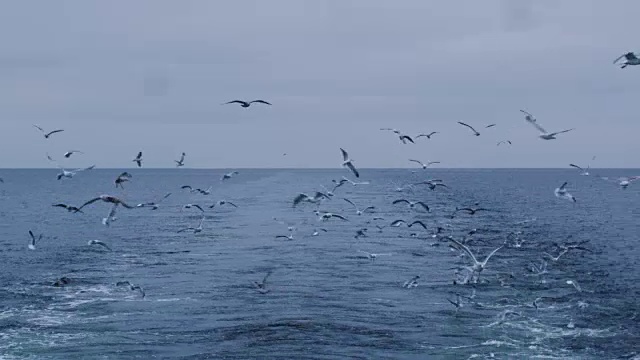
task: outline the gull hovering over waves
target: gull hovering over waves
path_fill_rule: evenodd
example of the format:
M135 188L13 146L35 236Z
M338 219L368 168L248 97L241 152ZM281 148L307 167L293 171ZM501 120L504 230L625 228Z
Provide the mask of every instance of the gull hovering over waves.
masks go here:
M462 125L468 128L473 131L474 135L476 136L480 136L480 133L476 131L473 127L463 122L458 122L458 124Z
M314 231L311 236L317 236L321 233L319 231L325 232L329 232L327 230L323 228L321 228L314 230Z
M459 308L461 308L463 306L460 294L456 294L456 301L455 301L448 299L447 299L452 305L456 307L456 313L458 312Z
M581 174L579 175L585 176L589 176L589 167L588 165L587 169L583 169L583 168L577 165L573 164L569 164L569 166L570 166L577 169L581 171Z
M448 186L443 183L442 184L442 180L434 179L429 179L431 180L427 180L417 183L411 184L412 186L421 185L426 185L428 186L430 190L435 191L436 187L439 186L446 188L448 188Z
M202 212L204 212L204 209L200 206L197 204L187 204L183 206L183 209L187 209L196 208Z
M94 203L98 201L103 201L103 202L112 204L117 205L121 205L126 208L130 209L134 208L134 207L127 204L120 199L116 197L109 195L100 195L100 196L92 199L86 202L81 206L78 208L78 212L79 211L86 206Z
M151 207L151 210L156 210L158 209L160 204L164 199L168 198L171 194L172 193L167 193L164 197L156 202L151 202L138 204L136 207Z
M399 199L392 202L393 206L394 205L402 203L406 203L410 209L411 207L412 209L416 207L416 205L420 205L420 206L429 213L430 209L428 205L421 201L418 201L414 202L404 199Z
M403 224L407 224L406 221L402 220L403 219L399 219L394 221L390 224L390 226L395 227L399 227Z
M371 206L364 208L366 209L360 210L353 202L346 198L343 198L343 200L347 202L353 206L355 208L356 212L357 215L361 215L366 212L371 210L375 210L375 206Z
M551 133L547 132L544 128L539 125L536 120L525 112L526 116L525 115L525 120L534 126L540 133L539 137L544 140L551 140L556 139L556 135L574 130L573 128L556 132Z
M140 167L142 166L142 160L143 162L142 156L142 152L140 151L137 155L132 161L132 162L136 162L137 166Z
M502 144L507 144L512 145L512 142L509 140L501 140L503 141L499 141L497 144L497 146L500 146Z
M342 148L340 148L341 152L342 152L343 160L342 166L344 167L348 167L351 171L356 177L357 178L359 177L359 173L353 164L353 160L350 159L348 153Z
M374 261L377 257L382 256L390 256L393 254L389 253L379 253L381 254L374 253L370 253L365 251L359 250L357 251L360 253L366 254L365 255L365 257L372 261Z
M216 203L208 207L210 208L214 208L217 204L217 206L221 206L227 204L232 206L236 208L239 207L233 203L229 201L223 200L221 200Z
M235 103L241 104L239 105L244 108L248 108L252 103L260 103L268 105L272 105L272 104L266 101L262 100L255 100L247 102L248 101L237 100L233 100L223 104L222 105L230 104Z
M566 283L573 286L578 292L582 292L582 290L578 283L574 280L567 280Z
M313 212L319 217L318 220L321 221L326 221L332 218L336 218L340 219L344 221L348 221L348 219L342 216L342 215L330 213L331 212L325 212L321 213L317 210Z
M426 137L427 139L431 139L431 135L432 137L435 133L436 134L440 132L436 132L434 131L428 134L420 134L415 137L415 139L417 139L421 137Z
M474 208L467 207L463 208L456 208L456 212L461 211L463 211L470 215L474 215L479 211L489 211L488 209L482 208Z
M266 288L266 284L267 280L270 276L272 273L272 271L269 271L264 277L261 282L255 281L253 281L253 285L255 286L256 290L262 294L265 294L269 292L268 288L267 290Z
M79 208L61 203L60 203L52 205L52 206L55 207L65 208L68 212L80 212L82 213Z
M318 203L323 199L330 199L330 197L321 192L316 192L314 196L312 197L307 195L303 193L301 193L294 198L293 203L293 207L297 206L299 203L303 202Z
M132 175L126 171L117 176L114 182L116 188L120 187L120 188L124 189L123 184L125 182L129 181L130 178L132 178Z
M204 190L199 188L195 189L194 192L198 192L203 195L210 195L211 193L212 186L210 186L210 187Z
M33 126L35 127L42 132L45 138L47 139L52 135L56 133L62 132L65 131L61 129L52 131L47 133L44 129L39 126L34 124Z
M427 230L427 226L421 221L420 220L416 220L409 224L408 225L409 229L410 228L414 225L419 225L425 230Z
M174 160L175 163L176 161L176 167L182 167L184 166L184 162L186 154L185 152L182 152L180 159L181 160Z
M635 176L631 177L622 177L618 179L619 181L619 186L620 186L624 189L626 189L632 182L637 180L640 179L640 176Z
M64 156L65 158L69 158L71 155L75 153L84 154L82 151L76 150L72 150L65 152Z
M624 57L627 60L623 63L622 64L621 69L623 69L628 66L631 65L631 66L636 65L640 65L640 60L636 54L632 52L628 52L620 56L615 60L614 59L613 64L615 64L621 59Z
M35 246L37 242L38 242L43 238L43 234L39 234L38 238L37 239L31 230L28 231L28 232L31 238L31 242L29 243L28 248L31 250L35 250L36 248Z
M94 245L98 245L103 247L109 251L112 251L112 249L105 243L99 240L89 240L88 243L89 246Z
M142 296L142 298L145 298L145 294L146 295L142 287L138 286L133 284L128 281L121 281L116 283L116 286L127 286L132 291L138 290Z
M349 182L349 180L343 177L340 181L336 181L334 178L332 181L334 183L334 187L331 192L335 192L335 190L343 185L348 182Z
M418 280L420 277L421 276L417 275L412 278L412 279L405 281L402 287L405 288L409 289L414 288L418 286Z
M492 256L498 251L503 248L504 244L500 246L494 250L486 257L484 261L481 262L477 260L475 256L467 246L463 244L451 237L446 238L452 242L460 249L469 255L474 264L468 269L476 273L479 275L485 268L487 263Z
M237 171L232 171L232 172L224 174L221 178L222 181L229 179L235 175L239 174L239 172Z
M86 168L75 169L70 171L66 170L65 169L60 167L60 169L63 171L57 175L57 180L61 180L63 177L66 178L73 178L77 173L82 171L91 170L95 168L95 164Z
M193 228L194 227L189 227L179 230L178 233L181 233L187 231L191 231L195 234L199 233L203 231L203 224L205 220L205 216L202 216L202 217L198 226L199 227Z
M427 169L430 166L434 164L440 164L440 162L438 161L428 161L426 164L421 162L421 161L413 159L409 159L410 162L414 162L420 165L423 169Z
M564 182L560 187L555 189L554 192L555 196L559 198L562 198L573 201L574 203L577 201L575 197L566 190L566 186L569 182Z

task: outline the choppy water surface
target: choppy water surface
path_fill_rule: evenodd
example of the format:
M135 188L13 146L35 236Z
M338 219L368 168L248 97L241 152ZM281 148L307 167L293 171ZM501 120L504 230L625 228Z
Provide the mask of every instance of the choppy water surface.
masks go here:
M118 170L94 170L57 182L54 170L0 170L5 182L0 187L0 354L5 358L254 358L491 358L506 359L523 358L600 359L631 358L640 352L639 253L640 184L633 184L626 190L596 177L563 170L436 170L413 173L407 170L361 170L369 185L345 185L336 190L332 200L323 202L319 209L347 216L348 220L317 221L312 203L292 208L292 198L300 192L311 193L349 173L344 170L247 170L221 183L222 170L132 170L133 178L121 191L112 185ZM507 245L490 260L476 285L453 285L456 269L471 262L449 247L447 240L431 237L438 225L445 229L441 235L464 241L482 258L508 239ZM117 219L108 227L100 223L110 207L98 202L76 215L50 205L61 202L77 205L101 193L115 194L134 204L156 200L168 192L174 193L157 209L118 209ZM571 251L556 261L547 258L547 273L534 274L531 264L541 265L545 251L557 256L553 243L585 241L590 251ZM450 189L417 186L399 193L398 186L430 178L441 178ZM197 209L181 209L187 203L199 204L206 210L202 233L177 233L181 228L198 226L201 216ZM432 208L430 213L390 203L399 198L424 201ZM397 219L422 220L430 229L399 227L381 227ZM555 198L552 191L566 180L578 203ZM477 204L492 211L450 217L455 208ZM341 197L347 197L361 207L376 206L375 213L359 215ZM46 235L34 251L28 249L28 230ZM205 189L213 185L210 196L179 189L184 184ZM601 170L598 175L614 177L637 174L619 170ZM147 296L115 283L126 280L143 288ZM251 285L270 272L264 294ZM105 241L114 251L86 245L91 238ZM402 283L419 274L418 287L405 289ZM207 208L223 198L239 206ZM457 311L447 300L455 300L458 292L464 305ZM71 281L60 288L51 284L63 276ZM367 228L367 238L353 238L360 228ZM363 252L388 254L371 261ZM275 237L290 234L288 227L294 225L293 240ZM582 288L578 291L567 280L575 281ZM317 228L329 230L312 237ZM466 234L477 228L471 240Z

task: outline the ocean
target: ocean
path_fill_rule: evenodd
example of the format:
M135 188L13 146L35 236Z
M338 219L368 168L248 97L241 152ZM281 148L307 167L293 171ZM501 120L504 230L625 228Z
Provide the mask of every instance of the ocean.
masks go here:
M73 178L56 181L56 170L0 170L0 291L0 359L191 359L222 358L325 359L348 358L439 359L624 359L640 357L640 261L640 183L624 188L598 177L636 176L640 171L591 168L592 176L580 176L578 171L553 169L361 169L361 185L344 184L318 205L304 202L293 208L294 196L333 188L332 180L351 175L346 169L289 170L243 169L229 180L219 180L229 170L157 169L132 169L123 190L113 184L120 170L98 169L79 173ZM100 194L112 194L133 205L160 200L167 193L173 193L157 208L117 209L116 218L107 226L102 223L111 205L97 201L76 214L51 205L61 203L77 206ZM466 244L480 260L500 246L475 282L464 283L465 267L471 265L470 257L453 248L446 235ZM566 181L577 202L554 197L554 189ZM428 179L442 179L447 186L431 190L425 185L404 186ZM422 221L427 227L388 226L397 219ZM425 202L431 211L393 203L397 199ZM316 208L346 217L319 221ZM563 244L582 244L554 261ZM30 250L29 230L44 237ZM342 197L350 200L360 208L376 207L360 215ZM184 185L211 190L209 195L180 188ZM462 207L485 208L472 215L455 209ZM405 288L402 284L418 275L416 287ZM89 240L101 240L111 249L87 244ZM198 227L203 215L202 232L178 230ZM204 210L184 208L184 204L199 204ZM263 289L254 286L269 274ZM222 199L230 203L208 208ZM459 293L462 307L453 306ZM355 236L364 227L366 236ZM65 284L54 286L63 276Z

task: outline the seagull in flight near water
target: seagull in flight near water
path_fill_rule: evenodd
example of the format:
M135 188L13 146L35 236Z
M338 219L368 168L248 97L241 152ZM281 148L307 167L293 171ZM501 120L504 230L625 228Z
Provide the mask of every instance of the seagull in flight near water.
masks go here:
M375 206L371 206L364 208L366 209L361 210L350 200L346 198L343 198L343 200L350 204L355 208L356 212L357 215L361 215L366 212L375 210Z
M228 104L236 103L240 104L240 106L244 108L248 108L252 103L260 103L268 105L272 105L272 104L266 101L262 100L255 100L247 102L247 101L238 100L234 100L223 104L223 105Z
M426 163L422 163L421 161L413 159L409 159L410 162L414 162L420 165L423 169L427 169L430 166L434 164L440 164L440 162L438 161L429 161Z
M359 173L358 171L353 164L353 160L350 159L348 153L342 148L340 148L341 152L342 152L343 160L342 166L347 167L351 170L351 171L357 178L359 177Z
M52 135L56 133L62 132L65 130L60 129L51 131L47 133L44 129L39 126L34 124L33 126L42 132L45 138L47 139Z
M36 248L35 246L37 242L38 242L43 238L43 234L40 234L37 239L31 230L28 231L30 232L28 232L31 238L31 242L29 243L28 248L31 250L35 250Z
M168 198L171 194L172 193L167 193L164 197L156 202L151 202L138 204L136 207L151 207L151 210L156 210L158 209L160 204L164 199Z
M498 251L503 248L504 245L502 245L491 252L482 262L478 261L476 257L467 246L463 244L451 237L446 238L452 242L461 250L468 254L472 261L473 261L473 265L469 269L473 272L479 274L483 271L487 264L490 258Z
M525 119L528 122L534 126L540 133L539 137L544 140L551 140L556 139L556 135L574 130L573 128L556 132L550 133L548 132L542 127L537 123L537 120L527 113L522 110L519 110L526 114Z
M89 240L88 243L89 246L93 245L97 245L101 246L109 251L112 251L112 249L105 243L99 240Z
M404 199L400 199L392 202L392 204L396 204L405 203L407 204L409 208L414 208L417 206L415 205L420 205L422 208L428 212L430 211L430 209L428 205L421 201L418 201L414 202Z
M560 187L555 189L554 192L555 196L559 198L563 198L575 202L577 201L575 197L566 190L566 186L569 182L564 182Z
M640 65L640 60L635 53L631 52L628 52L618 57L613 63L615 64L621 59L624 57L627 60L622 64L621 69L623 69L628 66L631 65L631 66L636 65Z
M474 135L476 136L480 136L480 133L477 131L471 126L463 122L458 122L458 124L462 125L468 128L473 131Z
M132 162L136 162L138 167L141 167L142 165L142 153L141 151L137 154L136 158L133 159Z
M75 169L70 171L65 169L61 167L58 167L63 171L57 175L57 180L61 180L63 177L66 178L73 178L77 173L82 171L91 170L95 168L95 164L86 168Z
M182 152L180 160L174 160L175 163L176 161L176 166L179 167L180 167L184 166L184 162L186 154L185 152Z
M64 157L66 158L70 158L71 155L75 153L84 154L82 151L76 150L72 150L65 152Z
M415 139L417 139L421 137L426 137L427 139L431 139L431 138L434 134L438 134L439 132L434 131L428 134L420 134L415 137Z
M222 176L221 179L223 181L231 178L235 175L237 175L240 173L237 171L234 171L227 173Z

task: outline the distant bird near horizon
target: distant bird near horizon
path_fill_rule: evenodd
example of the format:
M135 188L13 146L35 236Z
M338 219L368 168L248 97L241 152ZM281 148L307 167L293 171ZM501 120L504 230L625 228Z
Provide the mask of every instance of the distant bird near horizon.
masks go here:
M473 132L475 136L480 136L480 133L473 128L472 126L467 124L463 122L458 121L458 124L462 125L468 128Z
M426 163L422 163L421 161L413 159L409 159L410 162L413 162L419 164L423 169L427 169L430 166L434 164L440 164L440 161L429 161Z
M142 151L140 151L137 155L132 161L133 162L135 162L139 168L142 167Z
M268 105L272 105L272 104L266 101L262 100L254 100L247 102L248 101L238 100L233 100L226 103L222 104L223 105L229 104L236 103L240 104L241 107L246 108L251 107L249 106L253 103L259 103Z
M613 64L615 64L621 59L624 57L627 60L621 65L621 69L623 69L628 66L640 65L640 58L633 52L628 52L620 56L613 61Z
M428 134L420 134L415 137L415 139L417 139L421 137L426 137L427 139L431 139L431 138L434 134L438 134L440 132L434 131Z
M540 133L539 138L543 139L544 140L552 140L556 139L556 135L574 130L574 128L573 128L566 130L550 133L545 130L545 129L538 124L536 119L534 118L528 113L522 110L519 110L522 112L526 114L525 119L525 120L536 128Z
M52 135L56 133L59 133L65 131L62 129L54 130L47 133L44 129L37 125L33 124L34 127L41 131L45 138L46 139L47 139Z
M221 179L223 181L231 178L235 175L237 175L240 173L237 171L234 171L227 173L222 176Z
M485 128L489 128L494 127L497 125L494 123L492 124L486 125Z
M71 150L64 153L64 155L65 158L70 158L71 155L75 153L84 154L82 151L76 150Z
M341 152L342 152L343 160L342 166L348 168L356 177L357 178L359 177L359 173L358 171L353 164L353 160L351 160L347 152L347 151L342 148L340 148Z
M71 179L72 178L79 172L95 169L95 165L92 165L86 168L82 168L71 170L65 170L64 168L60 167L58 168L60 168L62 172L57 175L57 180L61 180L63 178L67 178Z
M175 163L176 161L176 167L182 167L184 166L184 162L186 154L187 153L183 152L181 154L180 160L174 160Z
M500 146L502 144L506 144L504 143L511 145L512 145L512 142L509 140L501 140L503 141L499 141L497 144L497 146Z

